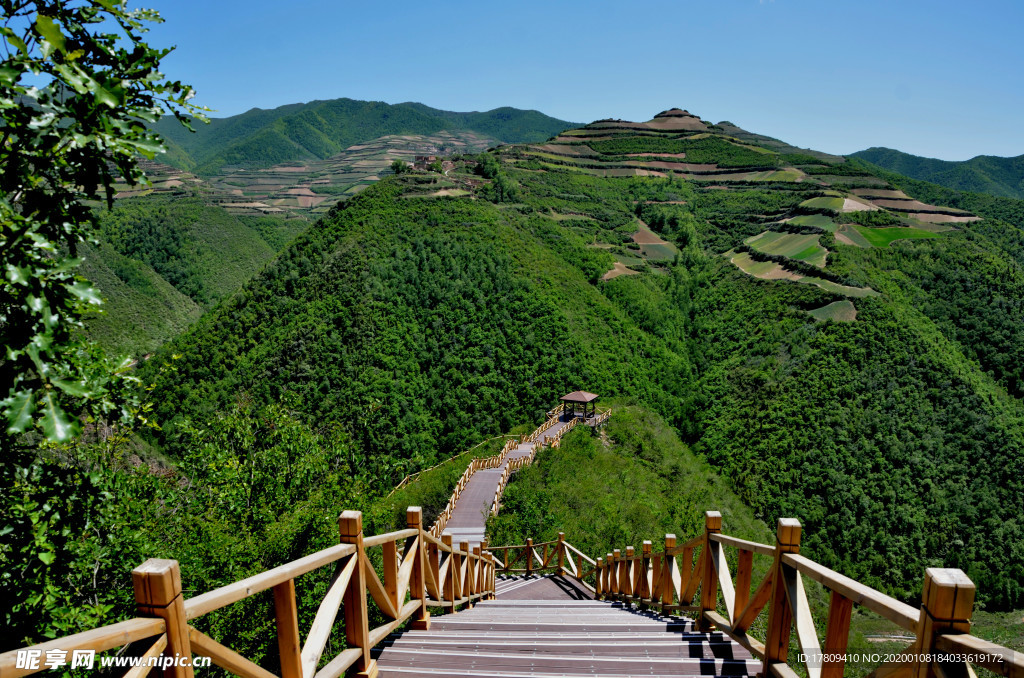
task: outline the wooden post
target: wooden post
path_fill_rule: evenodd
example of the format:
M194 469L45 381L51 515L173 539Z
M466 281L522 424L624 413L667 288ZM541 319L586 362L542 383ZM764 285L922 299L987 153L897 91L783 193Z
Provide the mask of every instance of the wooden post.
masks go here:
M625 585L624 594L630 597L636 596L636 583L634 575L635 565L634 557L635 553L633 546L627 546L626 551L626 556L622 563L622 567L620 570L620 586Z
M777 541L774 562L772 568L773 578L771 587L772 591L769 600L769 612L762 675L771 676L771 665L777 663L786 663L792 626L793 614L788 602L781 558L783 553L799 553L802 528L798 520L793 518L779 518L777 528Z
M301 640L299 635L294 580L290 579L273 587L273 593L279 652L281 668L281 678L302 678L301 653Z
M669 550L676 547L677 539L675 534L668 533L665 537L664 545L665 551L662 566L661 601L663 605L673 605L675 597L673 572L676 568L676 559L674 555L669 554ZM688 604L681 601L681 604Z
M740 549L738 555L738 561L736 577L735 597L733 609L736 616L746 607L750 597L752 573L753 552L745 549ZM735 623L736 619L731 619L730 622Z
M470 609L474 607L474 602L472 598L475 587L475 579L474 574L475 562L468 541L461 541L458 548L465 554L465 575L461 580L461 596L467 598L466 609Z
M355 544L357 550L351 557L357 559L351 580L344 594L343 604L346 638L348 646L361 649L360 657L355 662L356 675L368 678L374 678L377 674L377 664L370 654L368 610L366 596L365 552L363 542L362 516L360 511L344 511L339 518L339 535L341 543Z
M174 657L187 658L187 666L170 666L163 669L165 678L193 678L192 657L189 640L188 626L184 608L181 584L179 563L175 560L159 559L149 559L132 571L133 586L138 614L145 617L158 617L165 620L166 626L167 645L163 653L164 657Z
M639 595L646 610L651 598L651 567L652 543L649 539L642 542L642 558L639 576L640 580L639 585Z
M604 600L604 588L603 584L604 572L604 559L600 557L596 558L595 573L595 597L599 600ZM582 568L579 573L582 575Z
M698 619L698 626L704 631L710 630L710 624L705 617L706 612L713 612L717 609L718 586L718 574L714 564L714 559L711 555L713 549L718 547L717 543L711 540L711 535L721 533L722 517L719 511L706 511L705 516L705 533L703 543L703 551L704 569L701 587L700 606L700 615Z
M532 576L533 562L533 538L527 538L526 549L526 576L528 577Z
M558 535L557 550L558 548L557 557L557 569L556 574L563 575L564 573L565 546L564 537L564 532L559 532Z
M824 645L822 647L823 654L829 659L834 659L834 661L824 661L822 665L821 678L844 678L845 656L847 652L853 601L832 590Z
M420 601L420 607L414 615L410 624L411 628L415 630L429 630L430 624L430 614L426 602L426 573L425 569L427 565L426 552L427 543L422 524L422 509L418 506L409 506L407 510L407 527L418 530L417 541L417 552L414 557L414 562L410 582L410 597ZM285 675L281 678L290 678Z
M457 577L456 570L459 563L454 550L452 542L452 537L450 533L443 533L441 539L443 544L448 550L448 574L443 584L445 598L452 603L451 610L453 614L457 612L455 602L458 598L458 590L456 584Z
M931 656L936 652L935 641L938 636L947 633L969 633L975 595L975 585L961 569L928 568L925 573L920 618L917 630L917 637L912 654L919 658ZM930 678L940 675L936 670L935 663L926 661L917 664L912 675L918 678Z
M474 564L473 571L473 589L472 593L479 594L483 592L484 574L485 576L481 544L473 547L473 560Z
M389 540L381 545L382 549L382 557L384 580L383 582L386 595L397 613L401 611L402 604L398 599L398 573L399 567L397 545L395 541Z
M611 590L618 598L622 591L619 573L619 570L621 566L621 549L614 549L610 555L611 567Z

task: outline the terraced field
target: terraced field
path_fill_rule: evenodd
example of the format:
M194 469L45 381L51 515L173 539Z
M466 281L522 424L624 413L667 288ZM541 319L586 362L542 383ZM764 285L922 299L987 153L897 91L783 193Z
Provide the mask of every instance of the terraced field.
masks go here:
M824 209L839 213L843 210L845 200L841 197L822 196L807 200L800 204L800 207L811 209Z
M477 153L499 142L473 132L444 131L431 135L391 135L353 146L330 158L298 164L280 165L263 169L225 169L222 173L204 180L187 172L155 162L143 162L152 186L119 186L118 197L130 197L172 191L190 187L201 190L209 202L222 207L232 214L294 216L315 218L325 213L339 201L356 194L389 173L392 161L399 160L413 164L418 157ZM436 190L465 191L465 187L439 186ZM454 194L440 192L438 196Z
M670 261L678 254L679 250L673 245L654 234L646 224L640 222L637 230L632 237L633 242L639 244L644 258L651 261Z
M830 303L820 308L808 311L809 314L817 320L823 322L827 320L839 322L854 322L856 319L857 312L853 303L848 300L843 300Z
M780 232L766 231L743 241L749 246L757 251L767 254L779 255L800 261L805 261L820 268L825 268L828 252L820 243L818 234L797 234Z
M870 228L858 225L853 227L872 247L887 247L893 242L900 239L926 239L939 237L936 233L907 227L877 228Z
M787 220L787 223L800 226L809 226L819 228L831 232L835 232L838 226L832 218L826 215L818 214L812 215L799 215Z
M733 264L745 273L754 277L767 280L789 280L797 283L814 285L831 292L854 298L878 295L876 291L870 288L863 288L844 285L828 280L812 276L806 276L791 270L776 262L770 261L760 261L753 259L749 253L729 251L725 254Z

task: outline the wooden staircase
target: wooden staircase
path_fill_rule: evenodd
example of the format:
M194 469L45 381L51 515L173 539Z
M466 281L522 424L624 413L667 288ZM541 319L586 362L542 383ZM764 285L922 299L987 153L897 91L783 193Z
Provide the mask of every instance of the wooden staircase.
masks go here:
M515 577L496 582L497 599L479 602L473 609L432 619L430 631L409 631L390 636L375 653L380 676L439 675L478 678L506 676L754 676L761 668L761 661L719 632L699 632L692 619L668 616L619 603L573 598L584 593L570 578L552 577Z

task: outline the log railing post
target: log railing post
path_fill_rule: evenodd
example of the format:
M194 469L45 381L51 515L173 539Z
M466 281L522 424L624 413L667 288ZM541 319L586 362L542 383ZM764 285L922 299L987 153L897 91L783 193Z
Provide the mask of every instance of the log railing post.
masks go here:
M789 605L781 558L784 553L799 553L802 528L798 520L793 518L779 518L777 528L777 542L772 571L772 581L769 602L769 612L762 675L771 676L771 665L777 663L786 663L792 626L793 613Z
M604 560L601 556L596 559L595 572L595 598L602 601L605 597L605 591L603 583L604 577Z
M475 587L475 579L474 575L475 561L468 541L461 541L459 545L459 550L465 554L465 575L461 574L461 566L460 568L461 596L467 598L466 609L470 609L474 607L474 602L472 598Z
M294 580L290 579L273 587L273 593L279 653L281 669L281 678L302 678L301 653L301 640L299 634Z
M527 538L526 543L526 576L528 577L532 576L533 564L533 538Z
M452 543L452 537L450 533L443 533L441 539L444 546L448 551L448 569L443 586L445 599L451 602L451 611L453 614L457 611L456 606L456 601L458 598L458 588L456 584L458 574L457 573L459 562Z
M366 561L363 540L362 516L360 511L344 511L339 518L339 542L356 545L356 551L351 557L356 559L352 577L343 597L343 604L346 638L348 646L362 650L360 656L355 663L356 675L368 678L374 678L377 674L377 663L371 656L371 647L369 641L369 624L366 594L366 577L364 566Z
M474 564L473 573L473 594L479 594L483 593L484 575L485 575L482 549L480 543L473 547L473 559Z
M397 542L389 540L381 545L382 549L382 557L384 580L384 588L388 599L396 612L401 611L402 603L398 599L398 582L399 566Z
M625 558L621 563L620 576L620 587L624 586L623 593L627 596L632 598L635 594L635 561L633 560L635 553L633 546L627 546Z
M935 641L939 635L950 633L969 633L975 595L975 585L961 569L928 568L925 574L920 617L917 629L917 637L912 654L920 659L934 656L936 652ZM941 674L936 671L935 663L930 661L919 661L912 674L916 678L931 678Z
M565 549L564 532L558 532L557 550L557 569L556 574L563 575L564 571Z
M418 506L409 506L407 510L407 524L408 528L417 530L417 551L415 555L410 581L410 592L411 598L420 601L420 607L414 615L410 625L413 630L429 630L430 624L430 614L427 606L426 583L426 574L427 560L426 556L427 544L422 524L422 509ZM283 675L282 678L289 678Z
M738 553L738 561L736 575L735 595L733 609L736 616L746 607L750 597L753 561L753 552L745 549L740 549ZM735 623L736 619L731 619L730 622Z
M822 663L821 678L843 678L849 638L853 601L833 590L830 601L825 640L822 649L826 659Z
M621 551L620 549L614 549L610 555L611 569L611 590L618 600L619 599L622 591L620 579Z
M652 557L652 543L649 539L642 542L642 557L640 571L640 582L638 594L645 608L650 604L652 595L650 583L652 579L651 575Z
M710 625L705 616L705 612L713 612L717 609L718 586L718 573L715 567L715 560L712 556L712 549L718 548L718 543L711 540L711 535L721 533L722 517L719 511L706 511L705 516L705 533L702 547L703 551L704 570L702 576L700 603L700 615L698 619L698 626L704 630L709 630Z
M145 617L158 617L164 619L166 626L167 645L163 653L165 657L189 658L188 666L171 666L164 668L164 678L191 678L195 675L192 666L188 627L182 592L179 563L175 560L159 559L149 559L132 571L133 586L138 614Z
M675 534L670 533L665 535L664 547L665 551L662 566L661 601L663 606L667 605L670 606L674 604L675 595L673 574L676 567L676 557L668 552L676 547L677 539ZM680 604L688 604L688 601L685 603L681 601Z

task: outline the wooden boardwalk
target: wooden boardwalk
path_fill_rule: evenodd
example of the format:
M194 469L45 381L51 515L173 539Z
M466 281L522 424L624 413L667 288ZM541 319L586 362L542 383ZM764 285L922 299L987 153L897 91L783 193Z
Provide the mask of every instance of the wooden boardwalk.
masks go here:
M497 600L483 601L470 610L431 619L430 631L408 631L390 636L375 653L380 676L437 675L477 678L507 676L751 676L762 670L761 662L719 632L698 632L692 619L662 615L616 603L577 598L566 589L578 589L569 578L556 577L510 578L497 582Z
M485 523L501 477L507 465L513 460L529 456L535 446L543 443L553 437L571 421L572 417L563 416L539 436L537 441L532 443L522 443L508 455L502 464L496 468L479 470L474 473L461 493L452 513L445 526L444 532L452 535L452 541L455 545L467 540L473 546L481 543L485 537Z

